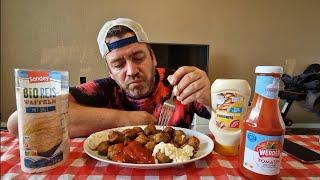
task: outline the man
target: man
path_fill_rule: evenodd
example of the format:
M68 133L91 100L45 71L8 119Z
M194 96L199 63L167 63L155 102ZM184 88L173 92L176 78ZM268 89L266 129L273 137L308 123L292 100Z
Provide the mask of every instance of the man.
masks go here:
M175 71L162 68L156 68L157 63L155 55L148 43L148 39L140 24L130 19L122 18L117 19L106 22L100 31L97 39L101 55L105 61L110 74L110 77L93 81L70 88L69 103L69 133L70 137L87 136L94 132L115 127L153 123L157 123L163 102L168 99L173 92L176 97L175 102L175 110L173 116L170 120L169 125L178 126L189 128L193 117L194 112L205 118L209 118L211 109L210 82L205 72L195 67L182 67ZM15 112L8 120L8 128L10 132L15 133L17 117Z

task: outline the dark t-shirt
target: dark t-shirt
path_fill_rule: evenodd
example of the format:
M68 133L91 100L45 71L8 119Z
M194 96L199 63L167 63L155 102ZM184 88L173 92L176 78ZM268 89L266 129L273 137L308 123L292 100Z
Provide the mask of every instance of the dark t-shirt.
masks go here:
M70 90L71 95L81 104L97 107L101 107L110 108L129 111L145 111L151 114L158 119L162 105L165 100L169 99L172 91L172 87L167 80L167 77L175 72L168 69L161 68L157 68L155 76L155 85L153 91L148 96L141 99L136 99L128 96L118 85L111 77L96 80L79 85L75 87L71 87ZM181 104L178 100L174 99L175 110L171 119L169 123L170 126L177 126L186 128L190 128L194 113L195 113L204 118L210 119L210 114L206 108L198 102L194 102L187 105Z

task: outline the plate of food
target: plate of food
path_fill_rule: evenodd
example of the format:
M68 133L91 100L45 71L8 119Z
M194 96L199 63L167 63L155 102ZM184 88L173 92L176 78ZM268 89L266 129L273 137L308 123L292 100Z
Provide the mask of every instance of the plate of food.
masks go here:
M211 138L197 131L178 127L149 125L143 126L131 126L115 128L102 131L91 134L84 142L84 151L93 158L100 161L115 165L132 168L147 169L156 169L173 167L193 162L205 157L213 151L214 144Z

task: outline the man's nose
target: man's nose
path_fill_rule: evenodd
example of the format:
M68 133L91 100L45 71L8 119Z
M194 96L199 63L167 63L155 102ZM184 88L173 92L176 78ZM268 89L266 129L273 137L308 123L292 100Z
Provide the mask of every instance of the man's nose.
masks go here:
M128 61L127 64L127 75L130 76L136 76L138 73L138 69L137 65L133 62L132 61Z

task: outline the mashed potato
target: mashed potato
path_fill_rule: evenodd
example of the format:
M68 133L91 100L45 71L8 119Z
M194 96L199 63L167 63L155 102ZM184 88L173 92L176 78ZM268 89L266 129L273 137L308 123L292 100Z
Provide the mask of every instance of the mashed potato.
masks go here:
M155 146L152 155L155 157L158 152L160 152L164 154L170 158L171 160L172 158L172 162L184 162L190 160L193 155L193 151L194 149L192 146L188 145L186 145L182 148L178 148L173 145L174 144L161 142Z

